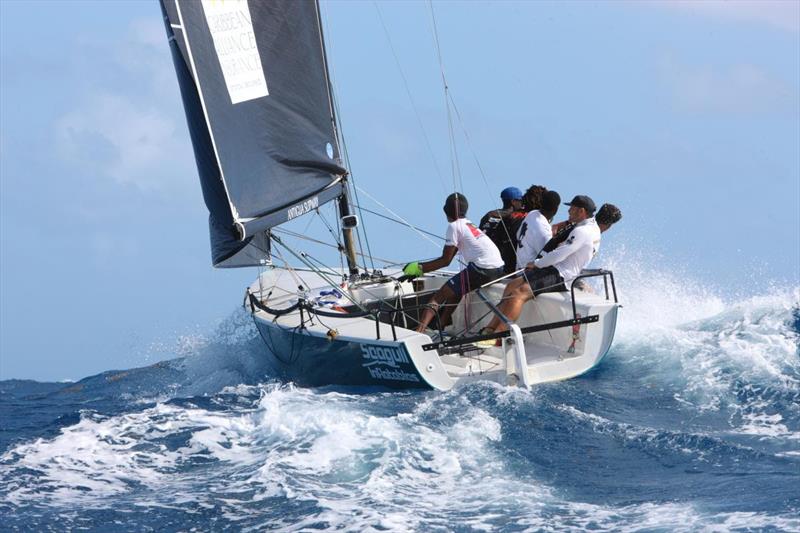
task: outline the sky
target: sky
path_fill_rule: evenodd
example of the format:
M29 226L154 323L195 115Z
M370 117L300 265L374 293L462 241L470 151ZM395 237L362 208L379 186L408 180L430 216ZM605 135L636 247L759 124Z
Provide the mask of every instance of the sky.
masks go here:
M442 200L458 182L469 199L473 219L497 205L502 187L542 184L568 198L581 193L619 205L624 221L605 236L598 267L604 257L635 258L719 290L754 294L800 283L800 1L709 1L697 2L433 2L444 73L458 113L454 118L456 158L451 155L442 79L427 2L322 2L327 44L352 176L358 187L416 225L443 235ZM211 267L205 211L170 54L157 1L68 2L0 0L0 379L72 380L105 370L129 368L180 355L235 313L256 270L215 270ZM365 214L363 221L374 256L402 262L436 256L442 246ZM296 229L323 236L317 219L295 221ZM363 193L360 203L373 210L379 207ZM338 264L326 251L317 254Z

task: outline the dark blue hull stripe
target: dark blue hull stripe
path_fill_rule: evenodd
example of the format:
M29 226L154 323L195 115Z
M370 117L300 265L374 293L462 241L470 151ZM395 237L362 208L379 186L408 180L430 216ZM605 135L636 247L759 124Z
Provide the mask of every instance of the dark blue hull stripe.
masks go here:
M380 386L397 389L431 389L430 385L422 378L413 363L403 343L372 341L359 342L341 339L332 340L296 330L267 325L258 320L254 321L266 345L266 352L274 368L282 378L296 383L301 386L314 387L330 385L361 386Z

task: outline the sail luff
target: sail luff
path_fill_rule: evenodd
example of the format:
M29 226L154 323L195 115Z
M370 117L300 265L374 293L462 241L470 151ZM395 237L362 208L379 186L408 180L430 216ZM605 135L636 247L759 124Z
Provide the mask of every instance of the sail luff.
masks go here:
M180 5L180 0L174 0L182 35L187 51L189 58L189 63L198 93L199 98L208 130L215 157L219 168L220 177L234 220L239 218L238 211L233 203L225 180L223 167L221 163L216 143L203 96L202 86L195 65L190 42L188 36L188 30L184 22Z
M333 90L327 56L320 10L319 0L314 0L315 6L318 30L319 30L319 42L323 60L323 65L327 88L328 102L331 124L334 134L334 139L337 153L341 155L341 146L339 133L333 101ZM345 176L348 174L345 168Z

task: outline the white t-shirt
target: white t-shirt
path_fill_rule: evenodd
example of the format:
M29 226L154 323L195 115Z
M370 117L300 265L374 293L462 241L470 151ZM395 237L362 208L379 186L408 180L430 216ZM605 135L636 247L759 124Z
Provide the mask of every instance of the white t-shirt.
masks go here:
M535 266L539 268L553 266L557 269L564 280L565 284L569 287L571 283L589 263L599 249L601 234L600 230L594 218L589 218L577 224L565 241L554 250L544 255L535 261Z
M552 230L550 224L544 215L538 210L533 210L527 214L518 231L517 236L518 243L516 253L517 260L516 267L518 269L524 268L528 263L532 263L536 258L539 253L552 236Z
M447 246L456 246L466 264L472 262L478 267L488 269L504 267L504 262L496 245L479 229L467 219L461 218L449 223L445 238Z

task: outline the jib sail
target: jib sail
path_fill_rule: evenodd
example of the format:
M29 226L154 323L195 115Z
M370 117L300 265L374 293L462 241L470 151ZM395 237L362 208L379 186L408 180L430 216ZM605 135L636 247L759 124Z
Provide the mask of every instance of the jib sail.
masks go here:
M318 6L315 0L280 0L260 1L234 0L160 0L197 163L204 199L208 208L213 265L220 267L257 265L269 256L266 230L308 212L342 194L345 171L340 162Z

